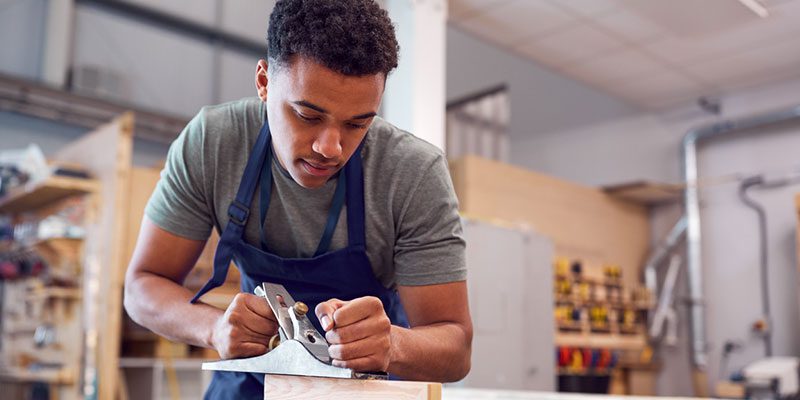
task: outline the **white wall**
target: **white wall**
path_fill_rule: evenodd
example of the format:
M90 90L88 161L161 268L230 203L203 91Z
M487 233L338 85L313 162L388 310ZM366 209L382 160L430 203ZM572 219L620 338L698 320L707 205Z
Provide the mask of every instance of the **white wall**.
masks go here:
M611 96L578 82L559 75L529 60L516 56L450 25L447 30L447 101L451 102L501 85L508 85L511 106L510 123L510 136L518 138L534 137L542 133L573 128L636 114L639 109Z
M255 95L253 78L257 61L263 55L242 53L230 50L219 51L210 42L157 27L91 6L78 6L76 11L75 46L73 67L97 66L122 75L125 82L122 93L118 93L118 98L139 106L168 112L187 117L194 115L201 106ZM264 14L262 26L257 29L258 36L264 36L268 14ZM220 72L214 71L217 61L221 65ZM214 85L219 85L219 94L215 93Z
M554 130L544 133L514 138L512 149L512 162L521 166L591 185L606 185L640 179L648 179L658 181L676 181L680 180L679 149L682 138L688 130L694 127L727 119L746 116L800 105L800 78L771 85L751 89L727 96L723 100L723 113L719 116L712 116L701 111L692 105L659 113L640 113L627 117L592 123L569 129Z
M640 179L674 182L680 180L679 147L682 137L688 129L711 122L800 105L800 79L763 87L750 89L723 98L723 114L719 117L708 117L690 106L658 114L644 114L570 130L523 138L512 139L512 161L522 166L590 185L603 185ZM704 287L707 307L707 335L710 347L709 376L714 382L719 375L719 355L725 339L741 340L746 345L743 351L732 356L729 368L721 372L725 375L763 355L763 346L750 332L750 324L758 318L761 310L758 265L757 218L737 197L738 182L729 181L701 189ZM774 328L773 346L776 355L800 355L800 315L797 292L794 193L800 193L800 184L776 190L753 190L753 196L767 207L769 230L769 279ZM800 123L716 139L699 147L700 180L739 174L749 175L766 172L774 178L784 172L800 170ZM683 314L681 332L684 336L680 348L665 354L665 371L660 380L660 394L691 395L687 364L685 337L688 333L688 320ZM653 215L655 237L661 237L680 212L675 206L656 209Z
M46 0L0 0L0 72L15 75L29 79L35 79L39 77L41 67L44 38L44 28L43 23L46 7Z

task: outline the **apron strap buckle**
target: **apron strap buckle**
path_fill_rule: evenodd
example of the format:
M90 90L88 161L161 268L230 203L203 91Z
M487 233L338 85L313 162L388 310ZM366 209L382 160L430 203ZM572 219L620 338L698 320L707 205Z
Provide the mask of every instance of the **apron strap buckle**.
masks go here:
M249 208L237 200L231 202L228 210L228 214L230 221L239 226L244 226L249 216L250 211Z

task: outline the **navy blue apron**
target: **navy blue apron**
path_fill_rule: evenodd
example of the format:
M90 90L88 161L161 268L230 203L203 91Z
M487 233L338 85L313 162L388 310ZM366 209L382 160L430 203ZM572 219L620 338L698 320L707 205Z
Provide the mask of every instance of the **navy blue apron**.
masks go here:
M270 133L268 122L265 121L246 166L235 200L230 204L228 212L230 218L222 234L215 253L213 275L191 301L196 302L202 295L224 283L231 259L235 262L241 273L241 291L250 293L264 281L283 285L296 301L305 302L312 311L319 303L334 298L349 300L365 296L379 297L392 324L408 327L408 322L396 291L385 288L375 277L366 253L362 162L360 146L339 174L337 185L325 229L316 253L312 258L282 258L267 251L263 231L272 186ZM214 371L214 375L204 399L263 399L263 374ZM261 224L261 248L248 244L243 237L257 181L261 180L260 202ZM333 252L328 249L344 201L347 205L348 246ZM308 316L317 329L323 332L315 314L311 311ZM272 227L272 229L292 229L289 227Z

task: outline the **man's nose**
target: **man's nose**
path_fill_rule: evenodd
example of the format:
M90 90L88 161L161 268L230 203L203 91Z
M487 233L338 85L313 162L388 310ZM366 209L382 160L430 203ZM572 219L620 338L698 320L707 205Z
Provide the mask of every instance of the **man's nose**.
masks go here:
M312 150L328 159L335 159L340 157L342 153L341 142L341 133L339 129L334 127L326 128L317 138L312 145Z

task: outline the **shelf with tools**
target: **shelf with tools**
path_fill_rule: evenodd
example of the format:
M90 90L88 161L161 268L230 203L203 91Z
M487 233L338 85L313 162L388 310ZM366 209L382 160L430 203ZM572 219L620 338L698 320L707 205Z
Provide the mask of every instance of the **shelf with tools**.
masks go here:
M19 158L21 164L7 170L14 175L4 181L4 194L0 199L0 261L2 344L0 355L0 393L11 398L58 398L64 400L88 398L113 398L117 395L119 332L124 267L122 243L126 233L120 230L129 199L133 120L133 114L125 114L64 145L45 162L42 157ZM49 177L25 182L33 174L24 171L53 171ZM33 159L34 166L23 164ZM18 185L9 188L8 182Z
M651 308L652 300L648 292L642 288L627 289L622 283L620 266L613 265L602 265L602 276L597 277L597 271L591 276L581 261L562 257L555 260L554 303L554 316L556 321L557 335L572 334L569 340L574 346L582 337L586 346L597 346L597 340L593 340L593 336L602 335L601 343L608 347L615 347L614 340L628 336L642 336L642 340L626 341L620 347L630 347L631 343L646 344L643 337L647 311Z
M22 395L34 385L44 384L49 395L64 399L78 399L80 392L77 378L81 373L84 354L81 344L83 336L83 286L81 277L84 266L85 232L88 215L94 214L95 197L100 190L98 182L92 179L52 176L38 183L23 185L9 190L0 200L0 214L4 215L3 223L6 234L0 255L2 282L1 316L2 322L2 355L0 362L0 389L13 396Z
M611 378L615 376L619 382L625 368L619 361L626 359L638 359L649 352L645 334L647 315L652 303L651 297L647 291L638 287L632 289L627 287L622 279L622 270L619 266L611 264L588 265L580 260L558 257L554 263L554 290L553 295L555 326L556 330L554 339L556 348L559 387L584 386L598 384L602 387L608 386Z
M576 306L588 307L595 306L617 307L627 309L648 310L653 306L648 302L633 302L611 301L592 299L583 299L572 296L556 295L554 297L554 301L558 304L572 304Z

